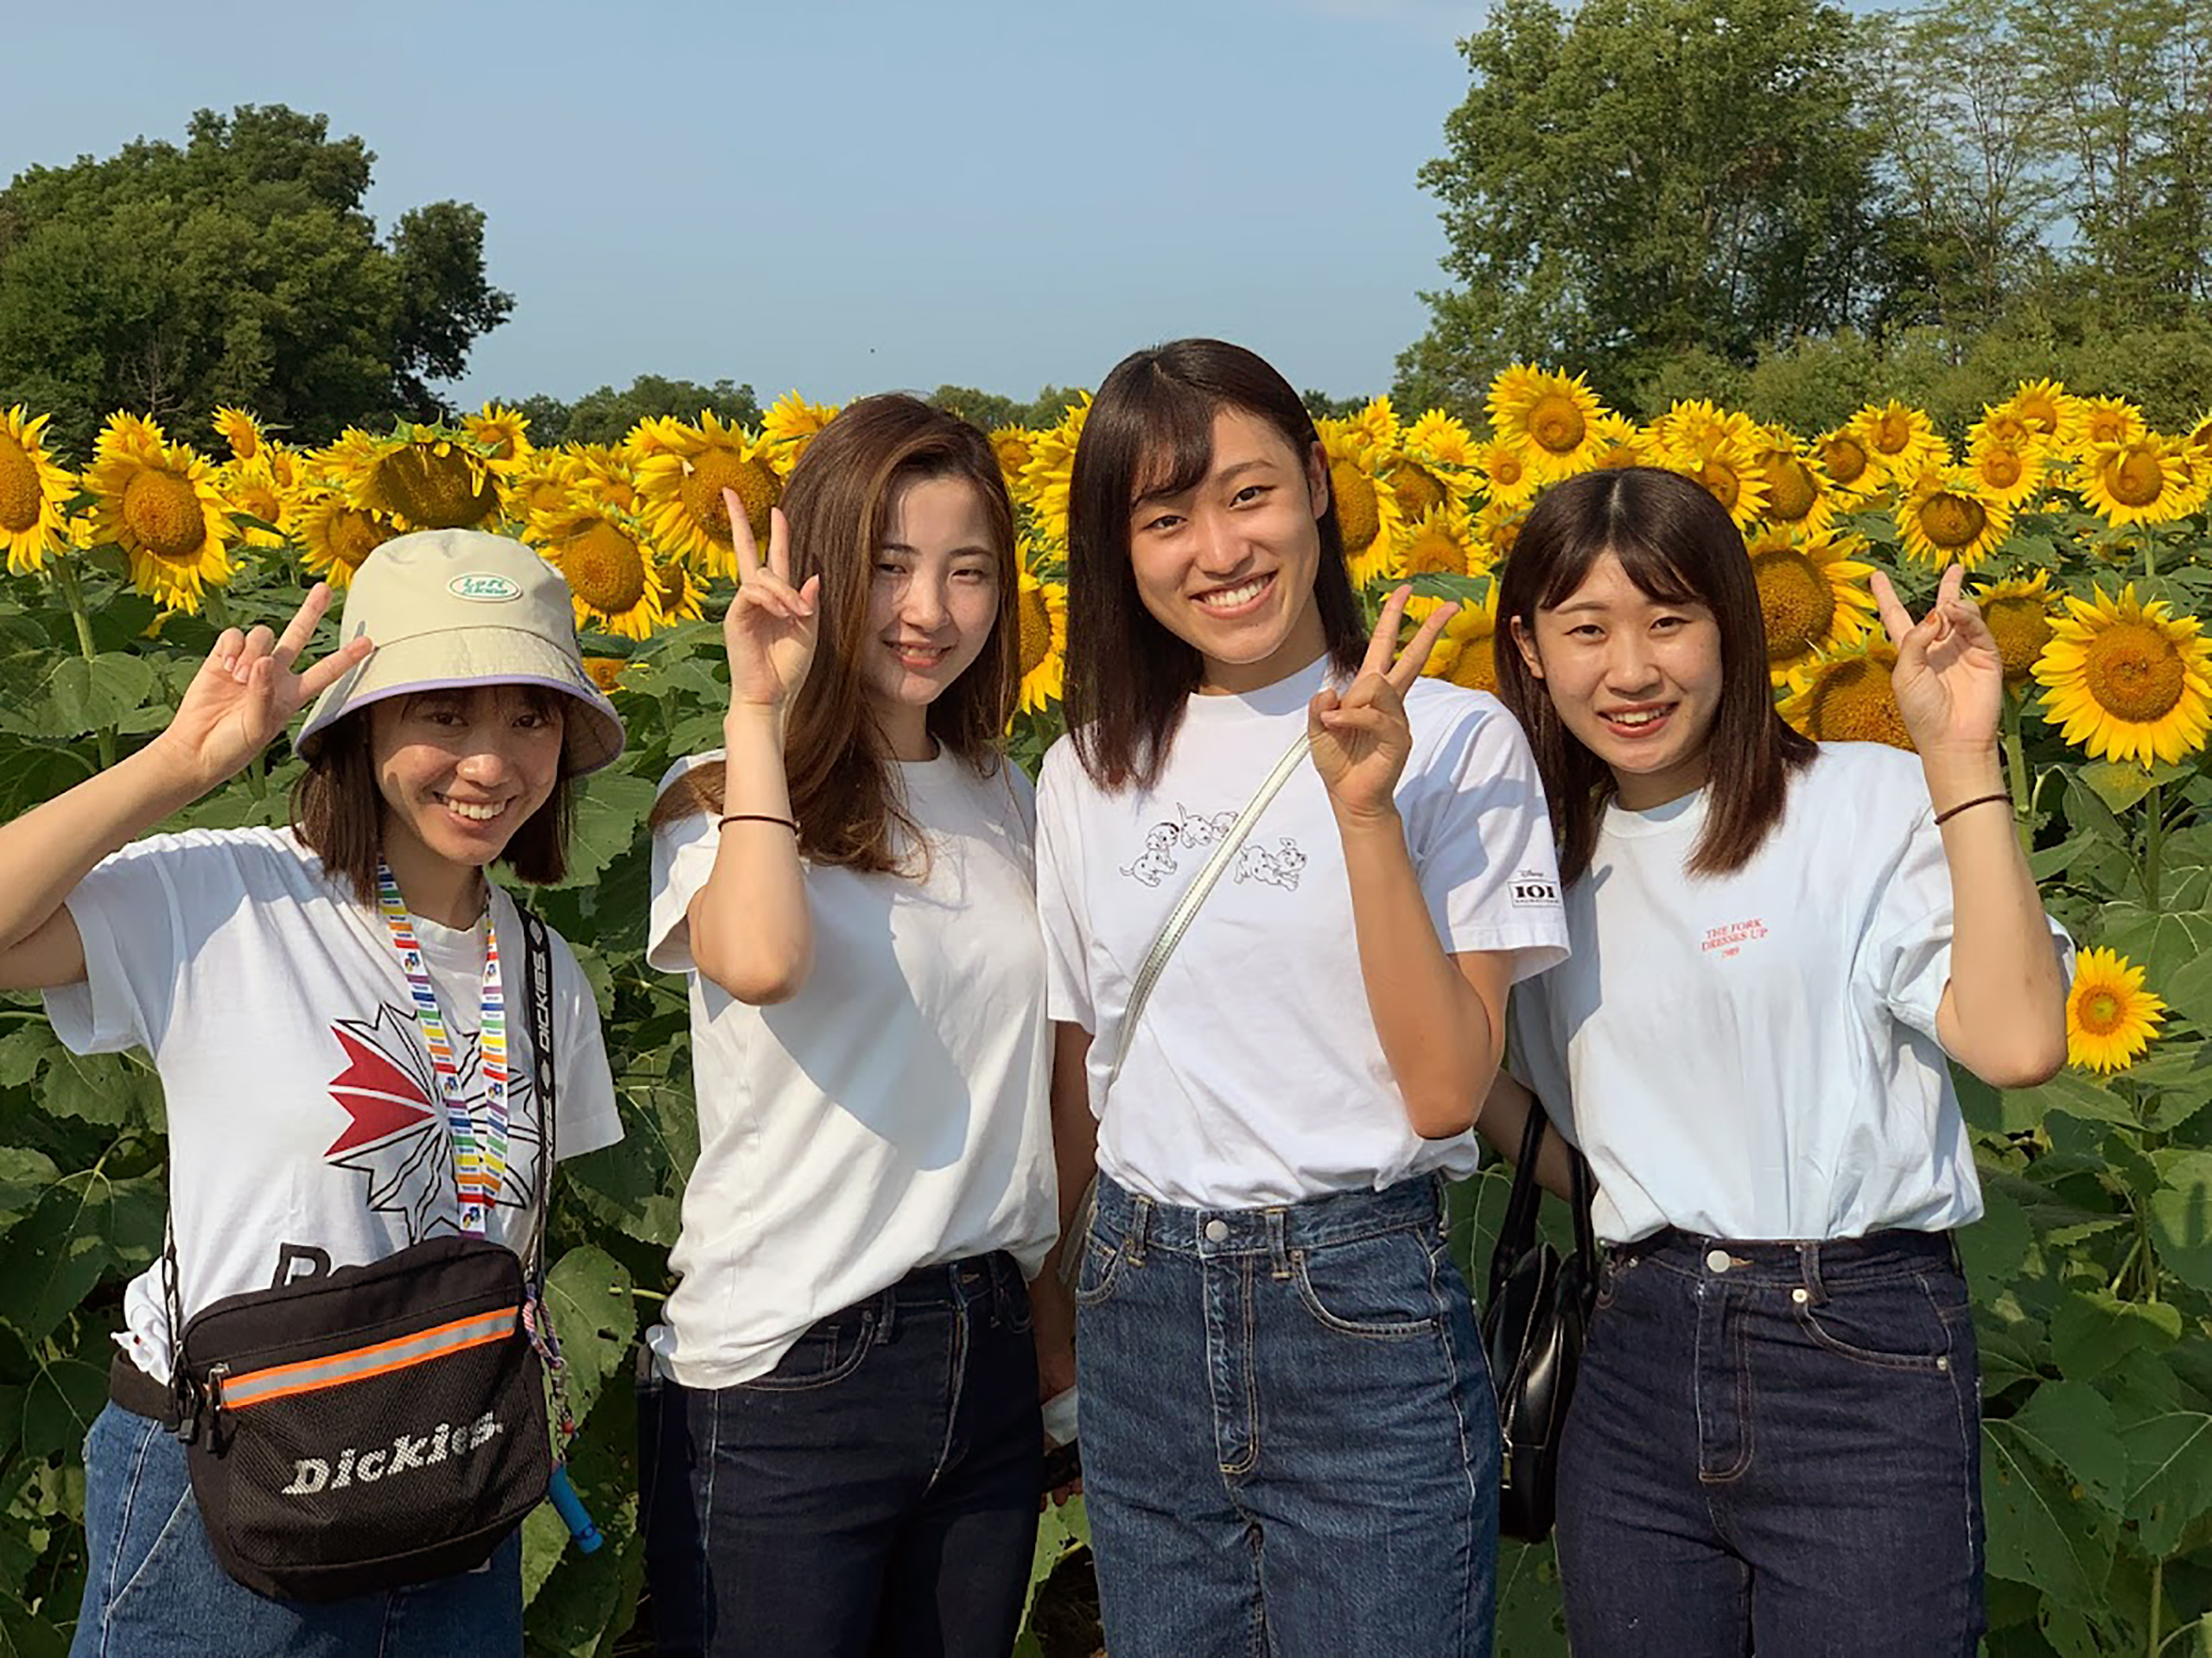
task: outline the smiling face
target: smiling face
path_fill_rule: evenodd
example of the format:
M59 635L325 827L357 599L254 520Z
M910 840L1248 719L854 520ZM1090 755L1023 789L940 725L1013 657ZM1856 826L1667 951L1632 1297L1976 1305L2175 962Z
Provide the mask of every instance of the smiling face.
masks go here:
M556 693L514 685L481 685L389 698L369 708L371 761L384 807L383 839L388 861L402 872L424 851L449 865L480 869L499 858L512 836L550 798L561 776L565 698Z
M991 519L976 487L957 477L923 477L902 485L892 499L885 543L876 551L862 677L874 709L899 759L926 759L935 752L926 727L926 709L977 659L999 618L1001 554L995 548Z
M1707 774L1707 753L1724 685L1721 633L1710 608L1699 602L1670 603L1654 599L1632 582L1617 556L1606 551L1592 563L1586 579L1555 607L1535 609L1534 638L1515 618L1514 640L1531 673L1541 682L1565 727L1612 771L1622 805L1646 810L1701 787Z
M1235 693L1280 681L1322 654L1326 632L1313 596L1321 548L1318 522L1328 505L1327 477L1319 449L1302 458L1268 421L1226 406L1214 415L1209 470L1196 485L1178 493L1141 495L1131 508L1129 548L1137 592L1144 607L1164 627L1201 653L1206 689Z

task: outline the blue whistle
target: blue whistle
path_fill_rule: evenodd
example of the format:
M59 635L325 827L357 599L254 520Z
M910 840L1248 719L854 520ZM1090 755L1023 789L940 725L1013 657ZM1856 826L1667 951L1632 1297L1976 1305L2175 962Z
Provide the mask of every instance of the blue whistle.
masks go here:
M595 1553L605 1540L587 1513L569 1477L564 1465L557 1465L550 1475L549 1496L582 1553Z

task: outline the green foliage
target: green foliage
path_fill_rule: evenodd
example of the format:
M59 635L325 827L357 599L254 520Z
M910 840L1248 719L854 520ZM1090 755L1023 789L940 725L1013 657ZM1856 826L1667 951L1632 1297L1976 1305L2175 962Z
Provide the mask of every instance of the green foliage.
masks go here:
M363 209L373 157L358 137L329 138L326 118L249 105L226 117L204 110L192 118L185 147L141 138L111 157L27 169L0 193L0 406L22 401L54 414L53 434L73 452L85 453L106 412L118 407L150 415L198 441L218 404L249 404L295 441L327 441L346 425L439 412L429 383L460 373L473 340L505 320L512 302L485 281L482 214L468 205L445 201L404 213L387 243Z
M1060 422L1067 407L1076 403L1083 394L1082 388L1045 385L1033 398L1027 402L966 386L946 384L941 385L927 398L932 404L958 415L987 432L1008 424L1039 429L1053 427Z
M605 384L569 403L543 393L524 398L515 407L530 420L529 439L542 448L564 443L619 444L641 420L671 416L695 422L702 411L711 411L724 422L757 427L761 412L752 387L723 378L709 385L654 375L640 375L624 391Z

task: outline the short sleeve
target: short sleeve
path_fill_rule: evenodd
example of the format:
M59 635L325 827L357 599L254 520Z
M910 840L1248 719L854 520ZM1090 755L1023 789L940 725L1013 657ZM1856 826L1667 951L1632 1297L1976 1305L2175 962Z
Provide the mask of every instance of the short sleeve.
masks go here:
M704 887L712 873L719 845L719 828L712 817L702 811L690 813L660 827L652 836L646 960L655 969L678 974L695 971L689 940L689 910L695 897ZM680 760L662 778L658 793L664 795L687 771L720 757L717 753Z
M180 897L180 888L199 894L203 903L220 904L226 894L235 895L240 882L233 862L219 842L196 843L177 836L158 836L122 848L97 865L64 900L83 942L86 974L84 982L45 992L45 1007L59 1040L77 1053L114 1052L137 1048L156 1052L168 1030L182 963L192 952L193 937Z
M561 1162L618 1142L624 1134L603 1036L601 1014L588 981L565 941L554 937L555 977L562 994L560 1026L555 1034L559 1050L557 1155Z
M1899 1021L1935 1040L1938 1009L1951 974L1954 908L1948 866L1930 805L1922 805L1913 816L1896 855L1881 880L1853 975ZM2071 978L2073 943L2059 922L2045 917L2063 974Z
M1555 1020L1547 979L1541 974L1517 983L1510 994L1505 1071L1530 1091L1571 1143L1576 1143L1572 1123L1573 1102L1566 1047Z
M1047 1016L1054 1021L1075 1024L1095 1035L1097 1023L1089 979L1086 940L1090 931L1084 898L1076 793L1088 786L1070 743L1064 738L1046 756L1036 795L1036 852L1038 912L1045 944Z
M1420 883L1438 935L1447 952L1507 951L1513 955L1513 980L1523 980L1564 959L1569 951L1552 830L1534 757L1518 726L1494 698L1464 694L1452 699L1458 718L1432 757L1414 807L1419 816L1408 823ZM1431 718L1447 710L1435 706Z

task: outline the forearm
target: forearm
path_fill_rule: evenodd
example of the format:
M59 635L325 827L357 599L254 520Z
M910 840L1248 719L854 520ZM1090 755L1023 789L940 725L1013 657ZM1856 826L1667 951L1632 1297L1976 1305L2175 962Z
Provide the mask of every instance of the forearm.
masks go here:
M1414 1131L1427 1138L1449 1138L1470 1128L1496 1070L1503 1038L1489 1010L1439 941L1407 847L1402 821L1394 811L1373 816L1338 814L1353 905L1358 961L1370 1015Z
M1077 1208L1096 1173L1096 1120L1090 1105L1087 1063L1091 1035L1077 1026L1060 1022L1054 1026L1055 1041L1051 1090L1051 1117L1058 1201L1059 1243L1055 1249L1056 1258L1069 1248L1080 1248L1082 1240L1073 1233L1083 1218Z
M735 708L725 722L726 756L723 812L740 816L721 825L714 868L690 910L692 957L702 973L740 1001L758 1005L780 1002L798 993L811 971L813 933L797 836L787 824L792 815L784 759L781 723L772 711Z
M1544 1109L1528 1088L1502 1069L1496 1075L1475 1127L1497 1153L1510 1162L1517 1162L1530 1114ZM1571 1155L1566 1139L1554 1130L1547 1133L1540 1143L1534 1175L1540 1186L1564 1201L1573 1203Z
M101 860L198 798L207 787L158 740L0 828L0 953L21 943L53 918L70 893Z
M1954 922L1950 978L1939 1010L1939 1034L1953 1057L1995 1087L2030 1086L2048 1079L2065 1059L2064 988L2042 902L2007 805L1994 802L1959 812L1939 828L1952 888ZM1936 812L1989 795L2009 795L1994 750L1986 754L1925 756L1923 763Z

